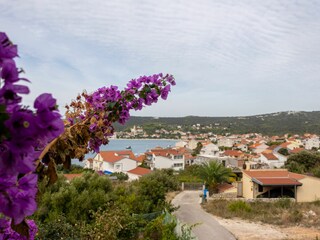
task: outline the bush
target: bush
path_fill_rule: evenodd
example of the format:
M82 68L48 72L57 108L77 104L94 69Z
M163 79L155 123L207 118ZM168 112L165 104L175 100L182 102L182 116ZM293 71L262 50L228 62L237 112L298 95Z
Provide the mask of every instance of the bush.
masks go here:
M165 224L160 221L155 219L166 209L170 212L174 209L172 205L164 200L168 191L179 189L179 183L173 171L163 170L158 170L148 175L142 177L137 181L128 183L124 182L117 182L112 184L110 180L105 176L86 173L81 177L73 179L70 183L61 175L56 183L44 189L47 181L43 181L40 185L39 208L34 217L40 227L39 234L40 239L105 239L112 240L139 239L147 231L149 235L141 239L158 239L151 237L158 235L162 239L176 239L174 231L172 231L174 224Z
M312 170L313 175L316 177L320 178L320 165L316 167Z
M73 179L69 185L63 178L62 178L39 197L39 206L37 211L35 214L35 219L41 222L51 222L60 217L65 216L67 222L74 224L80 221L88 222L92 220L89 211L97 211L99 207L104 206L111 198L110 194L112 190L112 186L110 181L107 177L94 174L86 173L81 177Z
M289 219L291 222L295 222L296 223L301 221L303 217L303 214L298 210L297 209L293 210L291 213L290 211Z
M97 239L120 240L133 239L137 239L137 235L146 223L143 219L132 216L129 212L119 208L115 205L110 204L107 206L107 210L99 210L93 214L94 221L90 224L86 224L82 231L82 239L94 240Z
M170 191L175 191L179 189L180 185L178 181L176 176L174 176L172 171L164 170L157 170L149 174L144 176L139 179L139 181L135 182L134 191L136 195L135 213L147 213L161 211L165 209L171 207L165 202L166 193Z
M175 233L176 221L165 222L165 215L162 215L152 221L146 226L145 231L143 238L143 239L148 240L179 240Z
M293 204L291 200L288 198L282 198L278 200L274 203L275 207L277 207L281 208L286 209L290 208Z
M228 210L232 212L251 212L252 210L251 206L247 203L243 201L235 201L228 204Z
M116 176L118 180L123 181L125 181L129 179L129 178L128 174L121 172L116 172L114 173L113 173L109 176Z
M36 236L36 239L65 239L67 240L80 239L80 234L81 236L79 225L73 225L67 222L66 218L62 215L57 218L52 220L45 224L41 223L38 223L38 232Z

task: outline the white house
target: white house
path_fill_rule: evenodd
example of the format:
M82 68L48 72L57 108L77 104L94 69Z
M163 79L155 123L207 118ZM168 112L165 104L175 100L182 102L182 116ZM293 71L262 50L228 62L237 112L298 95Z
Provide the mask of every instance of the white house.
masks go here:
M261 153L270 147L264 143L257 143L248 147L255 153Z
M200 152L201 155L209 155L213 157L218 157L219 155L219 147L216 145L212 143L209 144L204 146L203 146Z
M139 162L137 160L134 154L133 154L131 150L125 150L121 151L102 151L97 154L94 158L90 159L87 160L85 164L85 168L89 168L94 170L97 171L102 171L106 173L123 172L127 173L126 172L133 169L137 167Z
M266 164L271 168L279 168L283 166L285 162L286 158L280 158L274 154L272 153L261 152L260 159L261 163L265 163ZM281 156L283 156L282 154Z
M128 171L127 174L129 178L129 181L137 180L142 176L149 174L153 171L152 170L145 168L139 167L137 167L133 169Z
M319 148L320 146L320 142L319 137L314 135L314 136L311 137L306 139L304 142L305 146L305 149L310 150L313 148Z
M185 159L184 152L182 152L177 149L173 149L169 148L171 149L156 149L150 150L152 151L146 154L149 156L150 166L152 170L157 169L172 169L177 171L182 170L185 168Z
M175 146L178 147L186 147L188 143L184 141L180 141L176 143Z
M219 139L217 144L218 144L219 147L233 147L233 146L236 142L236 140L234 138L224 137Z

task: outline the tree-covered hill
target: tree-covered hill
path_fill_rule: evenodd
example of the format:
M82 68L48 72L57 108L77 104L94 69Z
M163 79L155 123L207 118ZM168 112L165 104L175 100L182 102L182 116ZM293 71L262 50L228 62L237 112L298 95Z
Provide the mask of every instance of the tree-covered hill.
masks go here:
M238 117L201 117L197 116L177 117L163 117L159 118L149 117L132 117L125 126L116 125L116 130L119 131L130 128L135 125L137 125L148 128L152 128L177 129L178 125L183 130L206 132L212 131L211 132L219 134L224 133L232 133L239 134L256 132L257 133L261 133L267 135L276 135L288 133L294 134L313 133L320 134L320 111L306 112L282 112L252 116ZM200 124L200 128L196 128L191 126Z

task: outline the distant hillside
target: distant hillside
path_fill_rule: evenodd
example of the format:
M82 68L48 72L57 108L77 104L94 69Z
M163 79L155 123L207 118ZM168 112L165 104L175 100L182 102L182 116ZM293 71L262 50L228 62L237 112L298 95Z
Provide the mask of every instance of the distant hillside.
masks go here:
M313 133L320 134L320 111L316 111L312 112L283 112L243 117L203 117L193 116L170 118L137 117L132 117L124 126L116 125L116 130L120 131L131 128L132 126L137 125L148 128L152 127L168 129L176 129L177 126L181 126L183 130L194 130L193 125L200 124L202 127L207 126L206 130L217 134L226 133L230 133L239 134L256 132L257 133L261 133L267 135L278 135L288 133L294 134Z

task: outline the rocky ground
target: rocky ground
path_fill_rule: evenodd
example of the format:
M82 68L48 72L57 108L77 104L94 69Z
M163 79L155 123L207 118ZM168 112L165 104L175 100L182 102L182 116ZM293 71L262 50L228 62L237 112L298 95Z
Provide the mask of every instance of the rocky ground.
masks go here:
M320 239L320 231L316 229L310 228L298 227L287 227L283 228L276 226L260 223L255 223L240 219L224 219L214 216L219 223L227 229L239 240L313 240Z

